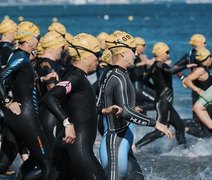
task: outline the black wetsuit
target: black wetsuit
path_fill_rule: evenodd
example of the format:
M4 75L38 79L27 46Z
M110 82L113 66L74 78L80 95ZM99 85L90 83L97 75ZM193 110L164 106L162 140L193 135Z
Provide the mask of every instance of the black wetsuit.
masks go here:
M115 104L123 108L123 112L119 117L115 117L113 114L105 115L104 118L104 133L100 148L100 156L103 167L107 175L109 180L120 180L131 179L138 180L143 179L142 172L136 160L134 162L133 167L134 173L128 175L128 160L132 145L133 141L135 124L147 126L155 126L155 120L147 117L135 111L135 93L134 88L126 70L122 68L117 66L113 66L111 70L108 71L102 84L100 90L99 98L102 98L99 101L103 107L108 107Z
M30 156L28 160L24 162L20 169L18 179L23 179L30 175L30 179L31 178L39 176L36 171L34 173L28 172L36 167L34 166L38 166L42 171L41 177L38 177L43 180L47 176L49 168L48 167L48 143L37 117L38 106L37 105L37 97L36 90L34 87L34 72L31 63L29 59L29 54L19 49L14 51L5 68L2 69L0 73L0 96L3 102L8 98L9 98L6 90L5 89L5 80L10 79L11 83L11 90L13 94L13 101L21 104L21 114L19 115L14 114L11 110L7 109L5 111L5 124L12 133L17 140L17 142L21 141L28 148L30 152ZM4 140L3 138L2 149L5 153L7 149L4 149Z
M9 58L9 57L13 51L13 47L14 48L12 43L6 42L0 42L0 69L2 69L2 66L6 65ZM0 122L1 120L0 125L0 132L2 135L3 127L3 117L4 115L3 110L4 108L2 104L0 102Z
M7 42L0 42L0 66L5 65L6 65L9 58L9 56L10 56L14 49L14 44Z
M105 77L107 73L112 67L112 65L108 64L109 65L100 69L102 70L99 70L99 73L97 81L94 82L93 85L92 85L96 93L97 99L100 100L96 102L97 106L98 118L98 130L101 135L102 137L104 133L103 117L104 118L103 114L101 112L103 107L102 104L104 103L98 102L102 99L98 98L98 97L102 82L103 82Z
M186 142L184 131L184 124L179 115L176 111L172 105L173 99L172 77L172 74L176 73L185 69L186 69L187 66L182 66L177 68L171 69L171 67L164 63L163 63L156 61L154 63L149 70L149 72L146 78L148 79L151 77L152 80L156 90L156 102L157 120L158 120L162 123L168 126L171 124L175 129L176 131L176 137L178 144L185 144ZM141 148L140 147L149 143L165 135L157 130L156 130L152 132L151 132L146 135L140 140L135 144L137 148Z
M95 94L93 89L84 72L80 69L74 66L71 66L64 75L59 83L45 95L43 101L46 106L61 122L68 117L73 122L76 134L76 141L72 144L62 144L62 140L61 137L65 135L63 130L56 140L56 144L53 164L60 173L61 171L61 164L67 163L66 170L67 168L67 173L71 173L66 176L67 179L73 176L80 180L105 180L106 177L102 168L100 164L96 158L93 152L93 147L96 136L97 128L97 122L96 99ZM67 157L64 159L63 157L61 162L59 157L63 151L63 155ZM62 107L59 102L63 97L64 99ZM53 176L52 180L56 178Z
M147 70L146 64L144 67L144 65L137 67L136 66L137 63L141 62L140 57L138 56L136 56L136 58L134 62L135 64L129 68L128 69L129 76L133 84L135 90L136 96L136 106L140 105L143 111L143 113L146 111L151 110L155 110L154 99L155 101L155 90L151 88L146 84L142 81L144 76L144 74Z
M0 69L2 69L2 66L6 65L9 58L9 57L13 51L14 47L15 46L11 43L7 42L0 42ZM0 104L1 109L0 110L1 111L2 111L0 114L0 118L3 119L3 115L4 116L2 109L5 107L2 107L2 104ZM3 120L1 122L1 131L4 129L2 129L3 127Z
M55 72L56 72L59 78L59 80L62 74L62 68L58 62L57 64L57 62L47 58L39 58L35 60L36 62L34 68L36 72L37 77L38 75L37 87L39 90L39 92L40 98L48 92L47 86L51 84L56 84L59 82L55 79L57 78L51 78L48 80L44 82L39 81L40 77L44 77L50 73ZM52 146L55 140L55 136L56 136L58 131L59 131L60 124L56 123L58 122L56 117L44 106L40 102L39 117L40 122L41 120L42 127L43 127L49 142L49 145Z
M0 130L1 138L4 138L3 144L5 151L4 153L1 148L0 153L0 174L4 174L9 168L12 164L17 155L18 151L21 154L28 154L28 152L27 148L23 147L23 143L21 142L16 142L16 139L9 129L6 128L6 126L4 126L4 115L3 110L4 112L5 108L2 103L0 111L2 111L0 114L1 118L0 127L1 125ZM13 43L5 42L0 42L0 69L7 64L8 60L14 49L14 45ZM9 79L8 79L6 83L7 87L6 89L10 89L9 87L10 83L11 83Z

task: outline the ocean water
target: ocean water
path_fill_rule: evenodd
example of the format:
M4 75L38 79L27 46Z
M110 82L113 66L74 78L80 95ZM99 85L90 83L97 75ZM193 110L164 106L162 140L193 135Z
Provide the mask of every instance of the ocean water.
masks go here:
M200 33L204 34L207 40L207 47L212 50L212 25L211 21L212 15L212 4L192 4L194 5L165 3L163 4L148 4L126 5L91 5L79 6L75 5L45 6L23 6L0 7L0 20L7 14L18 23L18 17L23 16L25 20L29 20L39 25L42 34L46 33L48 27L51 23L53 17L57 17L60 22L64 24L69 32L74 35L83 32L89 33L95 35L103 31L110 33L116 30L124 30L135 36L141 36L146 40L147 48L146 52L149 57L152 56L151 51L153 44L159 41L165 41L170 47L171 58L173 62L177 61L182 56L190 51L191 47L188 43L191 36L195 33ZM177 146L175 139L169 141L164 137L142 148L136 155L143 170L146 179L151 180L194 180L208 180L212 179L212 173L211 175L212 166L211 162L212 158L212 143L210 139L199 139L186 134L188 142L188 149L182 149ZM190 90L183 88L180 80L174 76L174 89L175 97L174 104L180 115L183 119L187 118L191 118L191 103ZM146 133L153 130L153 128L145 127L137 127L136 140L140 138ZM101 138L98 135L95 147L95 151L98 156L98 145ZM128 16L133 16L133 21L128 20ZM154 117L154 113L149 114Z

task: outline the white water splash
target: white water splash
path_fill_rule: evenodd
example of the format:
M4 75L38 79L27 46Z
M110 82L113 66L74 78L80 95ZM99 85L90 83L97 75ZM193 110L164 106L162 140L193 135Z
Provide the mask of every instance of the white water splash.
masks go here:
M204 170L199 172L199 173L196 178L196 179L205 180L212 180L212 165L210 166L209 166Z
M185 148L181 146L177 146L172 149L168 152L163 153L160 155L164 156L168 156L185 157L189 157L194 158L198 157L211 156L212 154L212 150L211 152L212 146L212 139L206 139L208 138L203 139L201 138L197 138L191 137L193 138L187 138L188 140L188 146L189 147Z

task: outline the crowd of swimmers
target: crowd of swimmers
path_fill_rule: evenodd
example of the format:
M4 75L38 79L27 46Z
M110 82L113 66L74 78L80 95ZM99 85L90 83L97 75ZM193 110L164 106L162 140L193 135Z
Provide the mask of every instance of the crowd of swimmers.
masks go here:
M32 22L23 20L17 24L7 16L0 24L0 68L0 135L1 139L0 158L0 174L9 175L14 173L10 168L18 153L23 161L15 177L19 180L132 180L143 180L144 176L134 154L135 150L165 135L170 139L175 136L178 144L184 148L187 148L186 132L199 137L210 137L210 132L212 128L212 123L210 105L212 101L212 83L209 71L211 64L211 53L206 47L206 38L201 34L194 34L190 39L189 44L194 48L172 66L169 55L170 47L164 42L156 42L152 50L153 58L149 59L145 54L146 43L142 37L134 37L129 33L118 30L110 34L102 32L96 37L86 33L81 33L74 36L67 32L66 27L57 21L50 24L46 33L41 36L39 27ZM175 73L182 81L182 87L190 88L192 92L193 110L193 121L187 123L183 121L173 105L173 92L172 77ZM139 141L134 143L135 125L155 127L155 130L147 134ZM99 152L99 160L95 155L93 149L97 133L97 129L102 136ZM98 80L93 84L87 79L87 75L95 72ZM149 110L157 112L155 119L146 115ZM176 129L174 133L169 130L170 125ZM189 74L183 74L184 69L189 69Z

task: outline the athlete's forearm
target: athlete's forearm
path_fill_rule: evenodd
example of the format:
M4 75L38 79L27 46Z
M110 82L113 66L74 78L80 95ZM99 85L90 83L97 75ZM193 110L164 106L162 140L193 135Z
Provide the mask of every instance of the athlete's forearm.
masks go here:
M156 123L157 122L153 119L147 116L146 116L143 114L137 112L133 109L126 105L124 105L123 110L123 111L120 116L125 119L136 124L146 126L150 126L155 127Z
M180 66L189 64L189 55L187 54L185 54L182 58L175 63L174 66Z
M188 67L185 65L181 66L178 67L174 66L174 67L169 69L167 68L166 68L163 70L169 73L174 74L175 74L180 72L186 69Z
M50 112L54 114L60 121L64 121L64 120L69 117L68 116L67 114L63 109L60 103L60 100L63 95L65 96L66 93L64 88L60 87L55 87L47 93L43 98L42 101L47 108L48 108Z
M8 103L12 100L11 99L6 90L5 85L5 81L8 77L11 72L12 72L12 68L10 66L6 66L5 68L1 70L0 75L0 97L3 103L4 104Z

